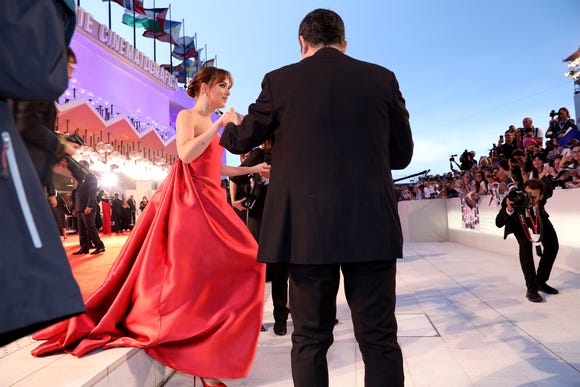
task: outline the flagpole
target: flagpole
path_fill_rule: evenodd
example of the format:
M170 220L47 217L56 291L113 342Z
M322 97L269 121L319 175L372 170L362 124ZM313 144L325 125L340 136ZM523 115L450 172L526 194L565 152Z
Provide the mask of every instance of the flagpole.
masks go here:
M205 57L204 66L205 68L205 64L207 61L207 44L204 44Z
M185 53L184 53L182 62L182 66L185 73L185 88L187 89L188 80L188 76L187 71L185 68ZM183 45L185 48L185 24L184 19L182 19L183 33L184 33L183 38Z
M108 27L110 31L111 28L112 21L111 16L111 0L108 0L108 19L109 17L108 23Z
M170 62L170 73L173 74L172 63L172 59L173 41L173 36L171 32L170 35L170 43L169 48L170 48L169 52ZM171 4L169 4L169 19L172 20L173 20L171 14L172 16L171 8Z
M135 11L135 7L134 3L132 7L133 11L133 29L134 45L133 43L134 48L137 48L136 43L136 25L135 21L136 17Z
M197 33L195 33L193 38L194 40L194 44L196 55L195 54L196 60L198 63L200 59L198 55L197 54L198 50L197 39ZM197 64L196 67L197 68L198 68Z
M156 14L156 9L155 0L153 0L153 13L154 19L153 17L154 35L153 43L154 55L154 62L156 62L156 36L157 32L155 26L156 28L156 21L157 23Z

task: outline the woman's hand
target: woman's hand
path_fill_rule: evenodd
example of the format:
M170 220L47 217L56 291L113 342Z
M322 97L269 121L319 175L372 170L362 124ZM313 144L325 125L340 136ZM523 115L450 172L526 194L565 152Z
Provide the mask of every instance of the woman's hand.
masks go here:
M545 177L543 176L549 175L556 176L556 172L554 168L549 166L545 166L542 171L539 175L540 178Z
M265 162L264 162L251 167L251 173L265 174L270 172L271 166L269 165Z
M235 125L239 125L243 119L244 116L242 114L238 113L232 108L231 107L228 111L221 116L221 125L224 126L228 123L231 122L235 124Z

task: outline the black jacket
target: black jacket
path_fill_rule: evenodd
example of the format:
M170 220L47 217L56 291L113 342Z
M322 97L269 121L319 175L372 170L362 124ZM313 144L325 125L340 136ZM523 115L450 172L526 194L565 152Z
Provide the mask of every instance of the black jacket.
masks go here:
M239 126L230 123L225 127L220 143L233 153L244 153L261 144L268 138L273 139L271 176L266 199L260 235L258 261L304 264L322 264L387 260L402 257L402 235L397 209L397 198L390 170L405 168L411 160L413 144L408 114L395 75L383 67L354 59L333 48L322 48L312 56L269 73L263 79L261 93Z

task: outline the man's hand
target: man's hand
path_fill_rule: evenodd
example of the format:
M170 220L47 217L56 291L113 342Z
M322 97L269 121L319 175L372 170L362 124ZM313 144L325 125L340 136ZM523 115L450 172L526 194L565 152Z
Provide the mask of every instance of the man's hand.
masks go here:
M513 213L514 212L513 203L509 198L506 198L506 206L507 204L506 210L511 213Z
M85 216L86 215L90 215L92 211L92 208L88 207L86 207L84 211Z
M57 206L57 201L56 196L49 196L48 199L50 205L54 208Z

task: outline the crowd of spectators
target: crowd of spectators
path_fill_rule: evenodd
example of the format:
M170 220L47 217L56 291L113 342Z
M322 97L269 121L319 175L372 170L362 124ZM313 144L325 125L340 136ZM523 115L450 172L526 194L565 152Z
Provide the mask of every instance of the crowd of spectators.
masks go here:
M570 189L580 187L580 133L567 108L563 107L556 112L552 111L549 127L545 132L535 127L531 118L525 116L520 129L511 124L507 130L501 134L487 156L481 156L478 161L474 151L465 150L459 157L459 163L454 155L449 159L450 171L440 175L430 175L419 178L417 182L397 185L399 200L408 200L461 197L471 206L478 202L481 195L497 195L507 193L512 186L522 186L529 178L542 178L549 175L554 188Z

